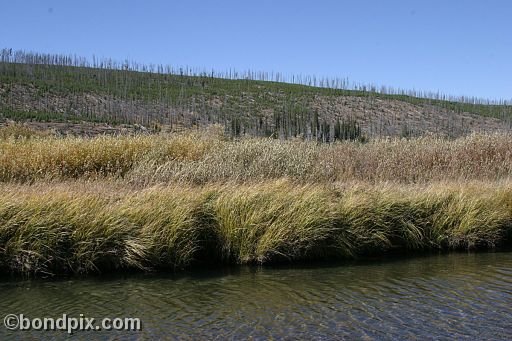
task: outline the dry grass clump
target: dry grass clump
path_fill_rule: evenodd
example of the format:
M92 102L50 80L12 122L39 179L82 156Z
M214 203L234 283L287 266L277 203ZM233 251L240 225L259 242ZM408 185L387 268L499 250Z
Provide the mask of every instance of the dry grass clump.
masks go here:
M350 142L336 143L330 145L296 141L281 141L269 139L245 139L233 142L219 142L199 159L171 159L155 158L137 163L126 177L131 182L144 184L167 183L189 183L200 184L216 182L255 182L283 178L293 179L300 182L327 183L339 181L360 181L372 183L386 182L409 183L428 183L434 181L496 180L509 178L512 174L512 136L504 135L472 135L467 137L449 141L441 138L427 137L410 140L400 139L375 141L365 144Z
M136 226L120 214L117 210L113 209L111 200L99 195L47 189L41 192L18 193L14 191L2 191L0 198L0 241L1 258L3 265L15 271L26 273L41 272L45 273L66 272L82 273L104 269L116 269L127 265L138 267L139 256L144 252L136 241L137 233Z
M153 159L164 160L174 159L191 161L197 159L216 145L209 140L196 134L188 134L169 137L157 136L100 136L92 139L76 137L59 138L53 137L38 139L16 139L0 140L0 181L9 181L24 182L42 179L51 179L58 180L82 178L87 179L102 177L114 177L121 178L134 167L135 163L148 162Z
M512 135L473 135L453 140L430 137L425 137L409 140L401 139L373 141L365 144L350 142L327 144L299 141L282 141L270 139L247 139L228 141L217 135L194 132L175 135L103 137L89 139L77 138L10 139L0 141L0 181L15 181L22 182L49 179L59 180L80 178L93 179L100 177L112 177L138 184L179 183L200 184L229 182L246 183L287 178L303 183L329 183L339 181L362 181L372 183L386 182L411 183L427 183L435 181L499 180L509 178L512 173Z
M42 131L31 128L23 124L13 122L3 126L0 126L0 140L13 139L21 139L40 138L49 137L53 135L50 131Z
M109 184L67 183L52 188L46 185L2 185L0 200L0 266L11 271L25 273L95 272L119 269L180 268L199 263L264 263L302 259L335 259L382 253L395 250L465 249L486 248L510 244L512 227L512 187L511 183L493 184L472 184L416 186L378 185L361 184L346 188L312 184L299 186L293 182L280 180L236 187L227 185L152 187L143 190L127 189L123 191Z
M397 248L403 248L411 250L442 249L469 249L494 247L504 241L511 227L512 217L512 188L509 182L503 188L495 184L445 184L437 183L425 187L392 185L365 186L344 191L344 199L339 202L340 223L348 229L353 237L352 244L358 252L370 253Z
M212 218L208 206L210 200L215 194L214 190L195 188L169 188L156 187L143 190L122 198L117 208L121 213L125 217L138 228L138 237L145 248L143 263L149 267L170 268L181 268L190 264L200 251L201 253L212 237L211 222Z
M10 139L0 141L0 181L32 181L40 179L60 179L113 177L139 184L178 183L200 184L226 182L254 182L284 178L288 178L304 183L329 183L335 181L360 181L372 183L387 182L410 183L426 183L434 181L496 180L509 178L512 173L512 135L473 135L454 140L429 137L413 139L377 140L365 144L350 142L327 144L299 141L282 141L271 139L243 139L235 141L228 141L216 134L201 134L197 131L175 135L100 137L90 139L74 138Z
M104 175L121 175L130 169L134 161L152 149L155 141L151 138L142 136L132 137L108 137L104 136L95 139L73 138L57 138L22 140L14 140L0 141L1 148L0 153L0 179L4 181L27 181L44 178L56 179L86 177Z
M494 180L509 178L512 174L512 135L493 134L481 135L475 134L453 140L449 140L433 137L424 137L408 140L404 139L376 140L366 144L343 143L334 146L319 156L316 171L319 177L325 180L336 181L346 181L355 180L376 183L386 181L390 181L402 183L427 183L435 181Z
M126 177L130 182L147 184L164 183L186 183L199 184L225 182L255 182L272 179L278 179L284 177L306 181L315 181L315 164L323 147L309 142L294 142L278 141L271 139L244 139L236 142L219 141L212 143L215 147L210 149L198 159L156 158L140 161Z
M332 204L332 193L321 186L292 186L287 182L278 181L267 184L261 184L241 187L229 186L222 188L221 193L213 204L213 213L216 219L216 233L219 239L221 255L222 259L238 263L263 262L279 259L294 259L315 258L325 254L328 249L337 247L331 237L339 232L334 224L336 213Z

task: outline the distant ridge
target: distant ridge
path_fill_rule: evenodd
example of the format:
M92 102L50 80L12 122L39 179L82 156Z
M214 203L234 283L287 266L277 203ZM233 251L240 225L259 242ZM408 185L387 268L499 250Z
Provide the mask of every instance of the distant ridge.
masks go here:
M473 97L457 97L435 92L396 89L391 87L355 84L344 78L321 78L298 75L286 76L280 73L229 70L221 72L151 64L147 65L129 61L120 62L107 58L89 60L82 57L1 49L0 54L0 120L12 119L17 121L44 122L51 126L52 122L92 122L114 124L140 124L152 130L173 130L192 127L202 127L212 124L222 124L229 135L273 136L282 138L299 137L327 142L350 138L396 136L408 137L431 133L452 136L460 136L476 131L511 131L512 107L509 101L484 99Z

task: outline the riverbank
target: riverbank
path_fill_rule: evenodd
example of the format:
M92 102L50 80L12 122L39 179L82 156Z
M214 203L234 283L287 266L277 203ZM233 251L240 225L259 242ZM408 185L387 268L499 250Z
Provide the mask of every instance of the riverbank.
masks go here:
M512 135L473 135L453 140L432 137L325 144L303 141L283 141L272 139L226 139L218 129L171 135L149 135L85 138L54 136L50 131L42 134L19 125L0 130L0 268L5 272L28 274L88 273L118 270L182 269L199 264L262 264L319 259L352 259L403 250L413 252L432 250L487 249L510 245L512 224Z
M33 274L86 273L119 270L180 269L203 263L234 264L262 264L316 259L333 260L383 254L395 250L420 251L433 250L480 249L510 245L512 229L512 182L439 183L426 185L368 184L298 184L288 180L269 181L251 184L211 184L202 186L160 185L141 188L110 180L106 181L72 181L56 183L38 183L30 185L0 184L0 267L7 272Z

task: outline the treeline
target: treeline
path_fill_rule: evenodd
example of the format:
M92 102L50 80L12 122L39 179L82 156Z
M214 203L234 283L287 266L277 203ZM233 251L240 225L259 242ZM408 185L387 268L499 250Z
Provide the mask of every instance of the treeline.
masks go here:
M273 136L277 138L299 137L329 142L338 139L356 139L363 138L364 133L356 117L331 117L313 105L317 96L349 96L366 98L370 107L375 99L393 99L417 105L432 106L455 114L465 112L509 120L512 116L512 108L506 100L495 101L463 97L454 97L439 93L427 93L366 85L351 84L346 78L319 78L312 76L285 76L279 73L245 71L241 73L234 70L219 72L151 64L147 65L129 61L120 62L107 58L93 58L89 60L83 57L29 52L4 49L0 51L0 110L4 117L44 120L81 120L97 122L139 124L156 129L164 125L175 129L206 126L214 123L224 125L226 131L233 136L248 134L258 136ZM367 133L374 135L390 135L382 127L385 123L381 117L369 117ZM413 135L414 131L404 126L397 130ZM464 131L454 125L453 131Z
M350 82L348 78L331 77L318 77L314 75L288 75L278 72L269 72L248 70L240 72L234 69L230 69L226 71L208 70L185 66L177 67L171 65L153 64L144 64L134 61L126 60L121 62L110 58L97 58L94 54L91 61L84 56L41 53L3 48L0 52L0 62L7 63L38 64L60 66L68 66L130 71L177 75L193 77L206 77L236 80L240 79L289 83L315 87L376 93L387 95L397 95L470 104L493 105L511 105L510 100L500 99L489 99L472 96L455 96L436 91L426 91L411 89L402 89L391 86Z

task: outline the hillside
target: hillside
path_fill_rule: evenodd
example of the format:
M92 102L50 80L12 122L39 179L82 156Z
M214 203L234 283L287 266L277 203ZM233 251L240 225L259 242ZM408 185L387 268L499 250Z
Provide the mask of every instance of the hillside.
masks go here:
M51 59L60 57L24 54L15 58L3 52L0 67L0 122L21 121L40 129L54 129L64 133L83 134L111 133L126 130L172 131L221 123L229 135L274 136L284 138L301 137L323 141L360 137L417 136L431 133L453 137L475 132L511 131L512 127L512 107L506 103L488 103L476 100L446 100L447 96L437 94L435 99L411 96L411 92L391 93L379 92L372 88L347 89L337 81L304 81L302 85L266 80L265 76L252 76L237 80L238 75L223 75L166 70L162 67L121 67L113 63L89 64L84 61Z

